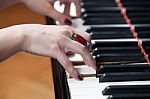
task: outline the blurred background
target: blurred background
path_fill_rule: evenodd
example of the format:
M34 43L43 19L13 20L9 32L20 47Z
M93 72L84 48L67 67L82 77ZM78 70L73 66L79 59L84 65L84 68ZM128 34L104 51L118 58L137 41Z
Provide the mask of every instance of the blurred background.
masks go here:
M21 52L0 63L0 99L55 99L54 94L53 81L51 69L51 65L50 58L40 57L42 56L36 56L22 52ZM28 9L25 5L21 4L16 4L7 8L1 9L0 10L0 28L2 28L18 24L33 23L47 24L46 23L46 21L45 16L40 15Z

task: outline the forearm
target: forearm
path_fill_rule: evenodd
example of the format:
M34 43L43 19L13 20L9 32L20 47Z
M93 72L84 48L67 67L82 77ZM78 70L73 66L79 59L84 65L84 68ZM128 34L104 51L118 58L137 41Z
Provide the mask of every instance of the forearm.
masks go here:
M20 32L19 28L17 26L14 26L6 28L0 30L0 61L2 61L6 59L16 53L20 51L21 51L21 49L22 45L21 45L23 41L23 37L21 33Z
M16 3L20 2L22 0L0 0L0 8L3 8Z

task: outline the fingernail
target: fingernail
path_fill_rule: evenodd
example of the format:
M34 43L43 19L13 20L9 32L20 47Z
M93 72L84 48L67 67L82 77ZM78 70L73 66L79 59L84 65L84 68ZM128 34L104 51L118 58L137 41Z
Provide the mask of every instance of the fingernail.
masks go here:
M71 57L75 56L75 53L71 51L69 51L65 54L69 57Z
M71 26L72 24L72 22L68 19L66 19L65 22L65 24Z
M75 53L71 51L69 51L68 50L67 55L74 55Z
M81 81L83 81L83 77L80 75L78 75L78 79Z

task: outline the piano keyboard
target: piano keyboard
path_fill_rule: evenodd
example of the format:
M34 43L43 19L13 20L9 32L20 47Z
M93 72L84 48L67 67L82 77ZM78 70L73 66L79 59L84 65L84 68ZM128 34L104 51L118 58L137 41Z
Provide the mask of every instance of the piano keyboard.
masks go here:
M97 63L97 68L96 73L94 70L83 64L83 59L79 56L69 59L76 65L75 67L79 72L85 76L83 81L77 81L72 78L68 78L68 82L71 99L130 99L150 99L150 67L145 58L138 45L137 41L134 37L130 29L130 27L126 22L117 4L117 0L82 0L81 2L82 10L82 14L81 19L77 19L73 21L73 27L80 29L82 31L86 31L92 34L92 44L93 42L92 52L91 52ZM149 59L150 47L150 1L148 0L142 1L144 0L121 0L122 3L130 19L132 24L135 28L135 29L148 57Z

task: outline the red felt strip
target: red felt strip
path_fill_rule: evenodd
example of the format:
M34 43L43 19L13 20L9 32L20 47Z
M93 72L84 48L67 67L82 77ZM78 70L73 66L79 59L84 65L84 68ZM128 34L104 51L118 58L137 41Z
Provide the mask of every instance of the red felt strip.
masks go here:
M131 22L130 18L129 18L127 13L124 7L123 6L123 5L120 0L116 0L117 5L121 12L125 20L129 27L131 32L132 32L132 34L137 41L137 42L142 54L144 55L144 57L149 65L150 65L150 61L147 54L146 55L145 49L144 49L141 41L138 37L138 34L135 29Z

